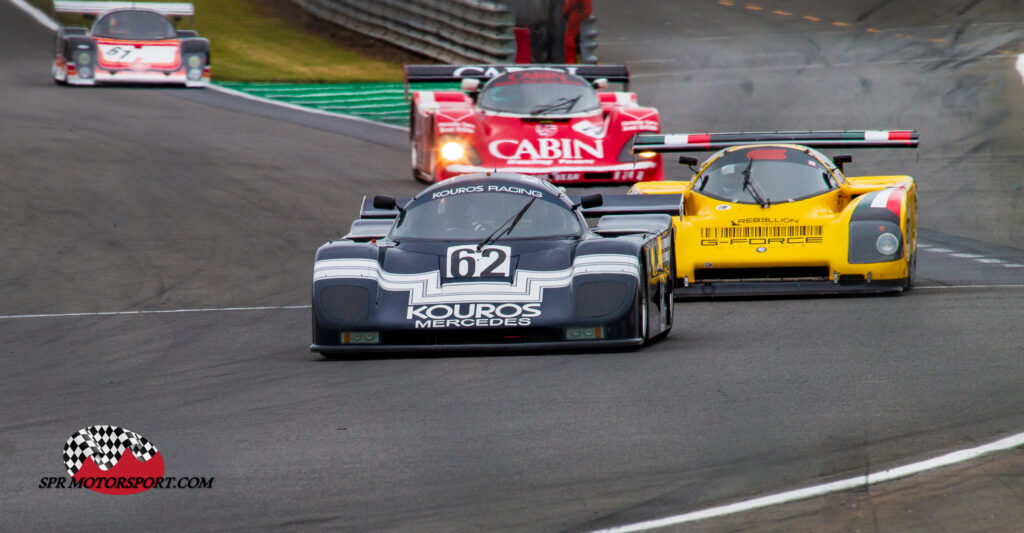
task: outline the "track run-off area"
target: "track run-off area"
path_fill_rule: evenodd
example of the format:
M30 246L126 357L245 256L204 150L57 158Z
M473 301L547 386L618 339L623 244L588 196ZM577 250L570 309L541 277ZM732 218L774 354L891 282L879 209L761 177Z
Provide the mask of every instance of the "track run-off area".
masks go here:
M667 339L636 351L378 358L331 362L309 352L309 281L316 246L345 232L365 194L413 195L421 187L409 177L407 132L208 90L56 87L48 77L54 35L11 3L0 0L0 251L0 357L0 511L8 528L255 529L591 531L646 523L862 477L985 446L1024 431L1024 198L1019 175L1024 159L1024 82L1018 70L1023 16L1015 1L775 2L596 2L603 63L627 62L640 102L659 107L666 132L918 128L922 139L920 151L857 151L849 174L907 173L919 183L921 246L916 290L894 297L793 298L676 302L676 327ZM750 530L1009 530L1021 521L1024 466L1017 447L879 485L868 484L773 506L666 525L688 531ZM213 488L119 496L37 488L41 477L65 475L61 454L65 440L82 426L116 424L143 434L162 450L168 475L215 477Z

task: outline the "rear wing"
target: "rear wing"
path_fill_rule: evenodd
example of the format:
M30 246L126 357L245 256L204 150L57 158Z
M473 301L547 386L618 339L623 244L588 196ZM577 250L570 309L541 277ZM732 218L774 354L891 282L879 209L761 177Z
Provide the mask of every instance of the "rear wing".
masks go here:
M564 65L556 64L532 64L504 65L497 64L493 65L404 65L404 76L406 92L408 94L408 84L416 82L459 82L464 79L475 79L485 81L507 72L536 68L542 68L562 71L579 76L591 82L602 78L612 82L623 83L628 91L629 77L629 69L624 65L599 65L577 64Z
M673 216L679 216L680 210L681 194L659 194L653 195L631 194L602 194L603 202L601 206L580 209L584 216L590 218L608 215L616 215L661 214ZM569 198L575 203L580 201L580 196L570 195Z
M137 8L155 11L165 16L194 16L194 6L190 3L139 2L127 1L91 1L69 0L54 0L54 9L56 13L66 13L86 15L99 15L117 9L132 9Z
M579 209L585 217L598 217L608 215L647 214L664 214L678 217L680 210L681 193L674 194L654 194L650 195L636 194L602 194L603 202L601 206ZM397 209L381 209L373 207L373 197L364 196L360 211L360 219L389 219L396 218L399 213ZM407 198L396 198L396 205L405 206L411 199ZM569 195L569 199L574 203L580 202L581 195Z
M917 130L848 130L844 131L751 132L686 134L640 134L634 139L633 153L657 152L710 151L734 146L763 143L778 143L795 144L813 148L916 148L919 142Z

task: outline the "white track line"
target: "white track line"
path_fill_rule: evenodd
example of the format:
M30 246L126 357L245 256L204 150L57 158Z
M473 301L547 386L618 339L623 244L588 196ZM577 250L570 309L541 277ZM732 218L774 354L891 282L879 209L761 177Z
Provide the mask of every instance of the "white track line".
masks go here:
M773 494L766 496L672 516L600 530L598 533L623 533L650 530L724 516L820 496L881 483L948 466L971 460L990 453L1012 449L1024 444L1024 433L1020 433L983 445L953 452L930 459L874 473L870 473L834 482Z
M52 31L57 31L60 25L46 14L35 7L29 4L24 0L10 0L13 4L31 16L38 22Z
M912 290L914 291L921 290L934 290L957 289L971 289L994 288L1010 289L1015 288L1024 288L1024 284L1002 284L1000 285L995 284L991 285L955 285L933 286L925 286L915 285Z
M206 88L212 90L246 99L286 108L335 118L343 120L349 120L408 132L408 128L382 123L359 117L329 112L273 100L211 84ZM23 0L10 0L13 5L21 9L42 25L53 31L57 31L60 25L49 16Z
M0 320L47 318L80 317L109 316L164 314L190 313L213 312L229 312L298 309L308 309L311 305L290 305L288 306L263 306L241 307L203 308L197 308L162 310L113 311L107 312L90 312L68 313L42 314L0 315Z

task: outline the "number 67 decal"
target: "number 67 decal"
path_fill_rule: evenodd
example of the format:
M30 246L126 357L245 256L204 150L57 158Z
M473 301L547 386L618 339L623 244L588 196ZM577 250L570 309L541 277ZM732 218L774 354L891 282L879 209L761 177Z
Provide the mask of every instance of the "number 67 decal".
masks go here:
M503 276L510 276L511 248L507 246L488 246L483 248L477 253L475 244L465 246L448 247L446 262L447 277L452 278L466 277Z

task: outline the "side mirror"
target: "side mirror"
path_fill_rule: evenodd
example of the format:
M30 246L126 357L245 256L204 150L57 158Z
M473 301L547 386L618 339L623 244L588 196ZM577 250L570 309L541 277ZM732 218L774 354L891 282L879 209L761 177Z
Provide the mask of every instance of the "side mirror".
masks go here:
M680 156L678 160L679 164L686 165L691 167L697 165L699 161L698 158L690 156Z
M832 161L841 172L844 171L844 165L853 161L852 155L844 154L840 154L842 155L837 155L832 158Z
M376 209L389 210L393 210L397 208L396 200L393 196L376 195L373 199L373 207Z
M478 91L481 83L479 79L467 78L463 78L460 83L461 89L466 92L471 93Z
M596 89L605 89L608 85L608 80L605 78L599 78L592 81L592 86Z
M582 196L578 205L584 209L594 208L603 205L603 198L602 194L598 193L593 193Z

